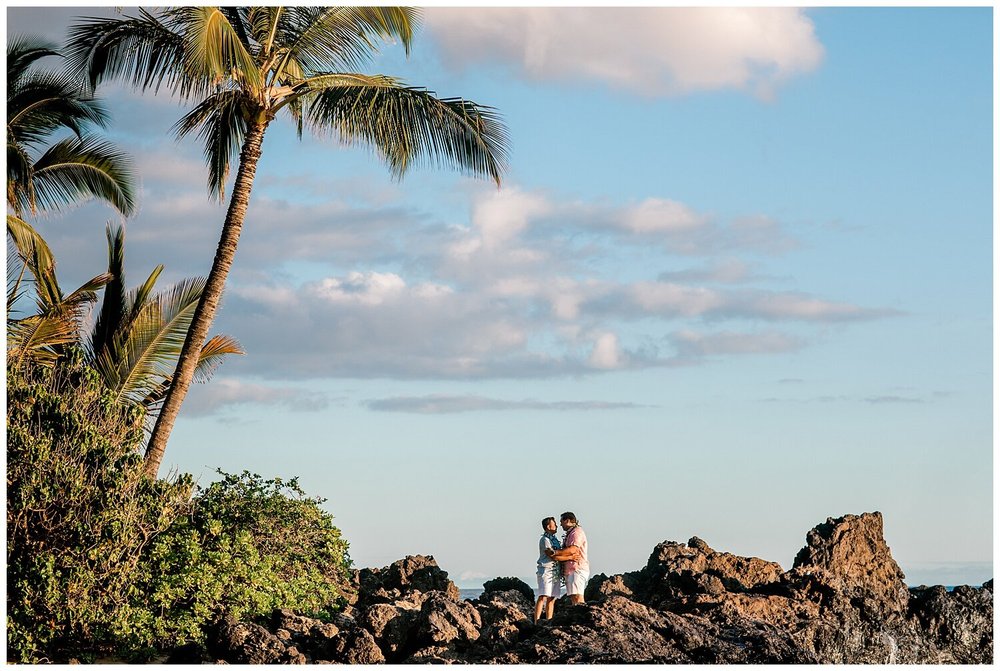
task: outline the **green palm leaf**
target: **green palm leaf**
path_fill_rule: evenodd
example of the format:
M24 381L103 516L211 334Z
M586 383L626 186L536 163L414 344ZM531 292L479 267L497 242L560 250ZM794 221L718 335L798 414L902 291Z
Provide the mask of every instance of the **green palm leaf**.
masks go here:
M186 44L183 37L146 10L138 9L139 16L112 19L87 17L69 29L66 51L73 74L84 77L90 88L94 88L105 79L113 78L122 80L136 88L159 90L163 85L184 99L210 92L212 79L189 72L185 66ZM176 10L168 10L162 13L167 22L176 18Z
M55 273L55 260L46 242L31 225L19 217L7 214L7 233L16 250L20 261L31 275L34 282L37 301L43 311L59 304L62 300L62 295Z
M195 308L204 286L204 278L190 278L179 283L144 306L130 325L117 349L121 358L121 368L124 372L114 391L119 399L131 399L139 403L146 395L151 383L171 376L192 319Z
M306 115L308 123L319 133L328 128L335 130L344 141L370 143L381 153L397 178L406 172L409 166L417 162L450 166L467 173L489 175L498 185L506 168L508 133L496 110L462 99L439 99L427 90L396 85L359 86L334 86L315 94Z
M225 90L214 94L206 99L178 121L172 128L178 137L183 137L195 131L204 144L204 154L209 167L208 185L210 193L221 200L224 196L226 182L229 172L230 163L238 154L246 132L246 121L249 102L240 90Z
M32 38L14 37L8 45L7 132L7 203L18 216L41 209L57 210L76 201L95 197L103 199L127 216L134 210L134 191L130 162L125 155L108 144L87 136L87 129L92 126L104 127L108 116L102 105L92 97L81 93L78 80L70 74L41 71L34 67L40 58L59 55L50 45ZM57 142L46 150L46 146L55 134L65 130L71 131L75 137Z
M80 342L80 327L86 310L96 298L96 292L111 278L106 273L93 278L67 296L50 305L47 299L38 298L39 313L20 320L8 320L7 329L8 367L17 368L29 359L43 365L52 365L61 355L63 346Z
M69 138L52 145L38 160L33 167L33 185L37 207L54 210L88 198L98 198L104 200L126 215L131 214L135 207L135 195L131 177L131 160L127 154L116 149L111 143L92 137L84 136L80 138Z
M376 40L400 39L408 55L418 15L413 8L387 7L290 7L286 9L281 41L286 50L282 61L275 71L275 82L280 82L289 62L297 62L302 70L319 71L334 68L353 69L370 61L377 49Z
M195 7L175 10L177 30L184 39L186 48L185 71L197 79L205 78L218 83L228 77L232 77L248 88L256 90L262 86L263 78L253 57L249 51L249 44L240 40L247 35L240 25L240 30L235 30L225 12L216 7Z
M25 361L30 360L43 366L53 366L61 354L59 347L77 342L79 337L77 315L69 311L34 315L18 320L7 322L7 368L13 370L19 368Z

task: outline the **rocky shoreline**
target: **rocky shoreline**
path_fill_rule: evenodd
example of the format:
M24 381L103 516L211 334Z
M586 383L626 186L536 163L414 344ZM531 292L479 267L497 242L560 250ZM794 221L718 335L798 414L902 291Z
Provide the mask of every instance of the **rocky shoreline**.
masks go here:
M492 581L478 599L466 601L431 556L409 556L381 569L356 569L350 588L350 606L328 623L281 609L266 623L237 622L226 617L208 633L208 653L190 646L173 651L168 662L281 663L934 663L989 664L993 662L993 580L980 587L959 586L950 592L941 586L908 589L883 537L882 514L875 512L829 519L807 533L807 543L786 572L778 563L716 551L697 537L685 543L666 541L655 546L645 567L625 574L593 576L587 588L585 605L573 606L561 600L551 623L532 624L531 588L515 578Z

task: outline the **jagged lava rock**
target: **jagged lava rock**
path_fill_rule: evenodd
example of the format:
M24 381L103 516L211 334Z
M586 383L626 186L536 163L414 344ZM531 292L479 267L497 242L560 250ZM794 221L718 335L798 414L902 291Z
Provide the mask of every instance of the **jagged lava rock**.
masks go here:
M485 654L502 650L520 640L531 624L533 616L533 607L531 602L520 590L513 589L504 591L493 591L485 592L473 602L480 614L482 623L479 646L485 649Z
M641 570L613 576L598 574L587 585L585 605L573 606L560 600L553 621L532 624L532 599L515 583L506 591L487 591L474 601L460 600L458 590L430 556L410 556L381 569L363 569L354 573L354 605L338 615L334 626L286 611L276 611L270 628L225 620L211 638L213 659L238 663L336 662L341 663L654 663L991 663L993 659L993 581L980 588L960 587L950 592L941 587L907 589L882 535L882 517L878 512L831 518L808 532L806 543L788 572L774 562L717 551L696 536L685 544L668 541L658 544Z
M926 587L922 586L911 590L912 598L911 607L915 617L937 651L936 657L925 661L936 663L989 664L993 662L993 613L994 597L993 580L991 579L978 589L963 585L949 592L942 586Z
M830 586L843 593L858 606L882 617L907 612L909 596L904 580L905 576L892 556L883 534L883 519L880 511L827 519L825 523L818 525L807 534L807 545L800 550L793 563L793 570L816 575Z
M500 592L511 590L515 590L521 593L525 597L527 601L533 603L535 600L534 590L526 583L520 579L515 577L500 577L485 582L483 586L483 593Z
M421 592L442 591L450 598L457 600L460 594L458 588L448 577L448 573L440 568L432 556L414 555L397 561L384 568L365 568L353 572L353 586L357 594L357 600L359 604L394 601L404 594L416 590Z

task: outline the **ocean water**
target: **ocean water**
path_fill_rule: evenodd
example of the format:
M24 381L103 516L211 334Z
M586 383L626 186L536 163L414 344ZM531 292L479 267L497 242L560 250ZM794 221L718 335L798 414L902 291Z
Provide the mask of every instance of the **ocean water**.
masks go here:
M478 598L484 591L482 587L477 588L460 588L459 590L461 599L470 600ZM946 588L949 592L954 590L956 586L954 585L947 585ZM914 585L908 585L908 587L917 587Z

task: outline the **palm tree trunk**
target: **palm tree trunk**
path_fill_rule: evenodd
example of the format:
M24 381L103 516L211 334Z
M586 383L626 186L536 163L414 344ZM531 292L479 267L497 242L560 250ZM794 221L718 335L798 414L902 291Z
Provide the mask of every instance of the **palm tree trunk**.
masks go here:
M234 257L248 205L256 169L261 153L262 141L269 121L260 119L249 126L240 156L240 163L231 199L213 263L179 358L175 373L154 427L145 454L145 472L151 478L156 478L169 437L193 378L200 354L215 316Z

